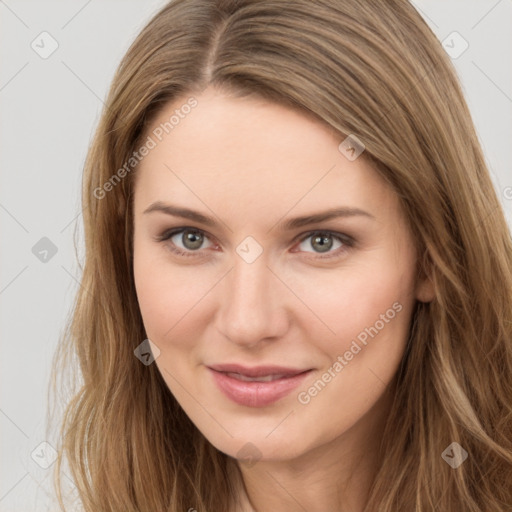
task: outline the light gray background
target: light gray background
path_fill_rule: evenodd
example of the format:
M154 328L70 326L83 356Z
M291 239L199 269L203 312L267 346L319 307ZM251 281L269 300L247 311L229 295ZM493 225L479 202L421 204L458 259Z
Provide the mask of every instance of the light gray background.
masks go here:
M165 1L103 0L42 1L0 0L0 169L0 217L1 235L0 302L1 353L0 362L0 511L20 512L58 510L52 503L51 470L40 467L34 460L51 460L51 449L39 443L53 441L44 437L47 390L51 359L78 287L79 275L73 244L73 232L77 224L81 236L80 193L82 165L115 68L135 36ZM496 188L506 211L508 222L512 227L512 173L511 169L512 115L512 0L415 0L414 4L440 39L455 50L462 48L458 39L450 34L457 32L470 44L466 51L453 60L462 83ZM57 253L43 262L31 250L45 236L57 247ZM30 46L34 40L40 52L49 50L51 41L39 35L46 30L58 43L58 49L45 60Z

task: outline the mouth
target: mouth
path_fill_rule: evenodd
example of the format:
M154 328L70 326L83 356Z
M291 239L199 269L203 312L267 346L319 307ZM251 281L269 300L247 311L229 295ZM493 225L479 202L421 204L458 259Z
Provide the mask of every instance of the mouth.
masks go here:
M234 372L222 372L229 377L248 382L269 382L280 379L284 378L288 378L289 376L282 374L273 375L269 375L258 377L250 377L246 375Z
M286 396L302 382L306 376L311 373L314 369L302 369L274 366L244 367L240 365L232 364L228 365L215 365L207 367L219 389L231 400L240 405L251 407L263 407L271 404Z

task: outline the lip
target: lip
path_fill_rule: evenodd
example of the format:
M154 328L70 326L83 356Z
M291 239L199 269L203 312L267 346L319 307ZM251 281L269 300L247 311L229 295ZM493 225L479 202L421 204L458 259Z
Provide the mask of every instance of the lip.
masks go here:
M262 407L272 404L287 395L294 389L311 373L312 369L300 369L277 366L260 366L251 368L236 364L225 364L221 365L213 365L207 367L220 390L229 398L237 404L250 407ZM271 380L262 382L242 380L240 378L262 378L270 376ZM240 374L239 378L232 374Z

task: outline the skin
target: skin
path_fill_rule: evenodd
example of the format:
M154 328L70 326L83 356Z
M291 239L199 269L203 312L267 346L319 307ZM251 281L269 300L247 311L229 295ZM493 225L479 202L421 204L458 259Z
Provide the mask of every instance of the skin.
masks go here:
M216 448L237 460L239 450L250 441L249 456L253 462L237 461L243 480L240 502L232 510L326 511L362 511L378 464L380 436L392 398L389 390L404 351L414 302L432 300L431 281L417 278L414 245L395 193L362 156L351 162L337 147L345 138L319 121L287 107L254 98L235 98L210 87L197 96L198 105L143 159L137 171L134 199L134 267L137 295L147 335L161 352L155 362L168 386L192 421ZM266 407L241 406L231 401L217 388L206 365L231 362L252 366L274 364L314 370L300 387L278 401ZM309 389L350 347L352 341L398 302L402 309L351 359L306 405L298 401L298 393ZM277 222L342 206L360 209L370 214L336 218L289 230L281 230ZM160 212L143 213L155 201L189 208L215 218L215 227ZM353 246L331 237L332 248L325 254L310 234L317 229L353 237ZM198 230L205 235L193 248L180 233L163 242L155 239L167 230L184 227ZM250 235L264 251L254 262L248 264L235 250ZM147 133L166 120L187 100L185 96L164 107ZM189 258L172 253L173 242L180 249L193 254Z

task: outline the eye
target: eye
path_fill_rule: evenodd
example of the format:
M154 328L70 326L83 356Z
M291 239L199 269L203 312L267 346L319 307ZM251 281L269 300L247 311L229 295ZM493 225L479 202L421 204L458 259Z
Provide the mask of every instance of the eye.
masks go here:
M164 232L163 234L157 237L157 241L163 242L169 240L171 243L169 247L171 251L181 256L197 256L200 250L206 248L206 247L202 247L205 240L209 240L203 231L193 228L185 227ZM207 247L213 246L212 244Z
M338 256L342 253L344 253L354 244L354 240L346 235L335 233L328 231L315 231L302 238L298 247L301 251L308 252L312 252L318 254L313 258L330 258ZM308 248L312 248L314 251L308 251Z
M298 250L293 250L290 252L299 252L314 253L310 258L317 259L324 259L338 257L346 253L348 249L354 245L354 240L350 237L341 233L336 233L328 231L314 231L301 236ZM209 237L200 229L189 227L182 227L169 230L154 238L159 242L163 242L170 241L168 248L174 253L180 256L191 257L197 257L201 256L202 250L216 245L211 243L205 247L204 242L209 240Z

